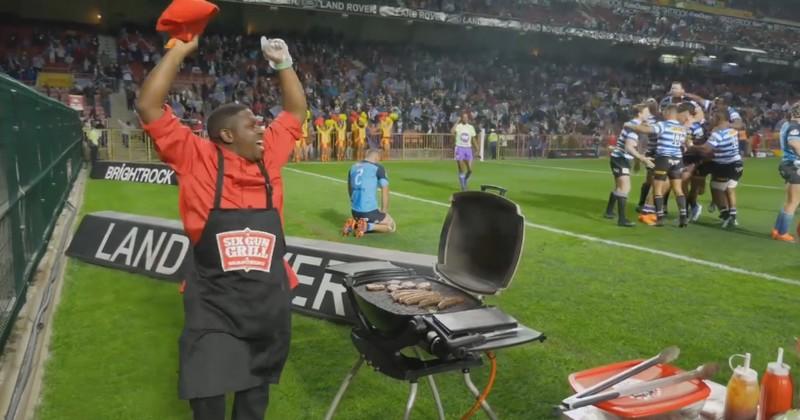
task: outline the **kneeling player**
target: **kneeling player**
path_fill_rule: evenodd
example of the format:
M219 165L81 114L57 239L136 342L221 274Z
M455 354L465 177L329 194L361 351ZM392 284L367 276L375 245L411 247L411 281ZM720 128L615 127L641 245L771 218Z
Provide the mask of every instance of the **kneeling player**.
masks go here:
M720 208L723 228L738 226L737 218L736 199L735 189L743 173L743 164L739 149L738 131L732 128L726 110L718 110L714 114L713 124L715 128L711 136L707 141L707 145L713 153L713 163L711 187L714 201Z
M372 149L366 153L366 159L353 165L349 171L348 182L348 191L351 202L352 217L347 220L342 232L344 236L354 233L356 237L360 237L369 232L388 233L396 231L396 225L391 216L387 213L389 205L389 182L384 167L378 163L381 158L381 151ZM382 193L380 210L378 206L377 193L378 188Z
M613 213L615 203L617 204L618 218L618 226L633 227L634 223L630 222L626 216L626 206L631 187L630 178L631 160L635 158L645 164L647 168L653 168L654 164L652 159L644 156L638 152L638 134L624 127L617 141L616 147L612 150L610 163L612 172L615 179L615 190L610 194L605 217L611 219L615 217ZM633 107L636 113L635 119L631 120L632 124L639 125L648 120L651 115L647 104L640 104Z

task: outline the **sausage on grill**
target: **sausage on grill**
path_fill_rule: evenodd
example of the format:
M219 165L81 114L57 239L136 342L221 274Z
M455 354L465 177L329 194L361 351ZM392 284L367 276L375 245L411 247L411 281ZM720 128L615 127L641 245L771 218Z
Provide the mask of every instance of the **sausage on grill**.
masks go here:
M464 298L459 296L455 296L453 297L449 297L444 299L438 303L437 307L439 310L443 310L463 303L465 302Z
M386 285L382 283L374 283L366 285L366 290L369 291L381 291L386 290Z
M399 302L404 298L421 292L423 291L413 290L398 290L390 294L392 298L395 302Z
M407 293L403 294L398 297L397 301L404 304L409 304L408 299L414 298L420 296L424 297L424 295L430 292L424 291L414 290L409 293Z
M421 293L413 295L402 300L401 302L408 305L415 305L421 302L426 299L431 298L436 296L436 292L425 291L421 291Z
M433 293L435 294L419 302L418 305L421 307L435 306L437 305L443 300L441 295L437 293Z
M398 297L409 294L421 292L420 290L412 289L396 289L398 290L391 291L390 294L391 294L393 298Z

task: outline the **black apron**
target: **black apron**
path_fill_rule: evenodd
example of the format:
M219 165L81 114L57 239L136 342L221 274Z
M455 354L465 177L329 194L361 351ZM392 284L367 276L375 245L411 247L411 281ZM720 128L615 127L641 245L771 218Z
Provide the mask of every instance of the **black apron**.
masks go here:
M217 149L218 167L214 203L199 241L194 246L195 273L187 282L184 297L185 325L179 343L180 358L179 395L181 399L203 398L247 389L269 383L277 383L288 354L291 328L289 287L284 265L285 241L279 214L272 204L272 190L268 175L262 163L257 163L264 177L267 194L266 209L220 209L220 203L223 189L224 163L222 151Z

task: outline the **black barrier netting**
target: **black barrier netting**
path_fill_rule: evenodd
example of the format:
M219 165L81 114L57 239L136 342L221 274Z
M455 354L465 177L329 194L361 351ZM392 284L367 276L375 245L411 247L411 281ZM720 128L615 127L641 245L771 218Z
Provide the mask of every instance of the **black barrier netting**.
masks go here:
M14 320L25 299L28 284L44 251L55 223L81 166L81 125L77 112L58 102L44 96L12 79L0 74L0 141L0 350L4 345Z

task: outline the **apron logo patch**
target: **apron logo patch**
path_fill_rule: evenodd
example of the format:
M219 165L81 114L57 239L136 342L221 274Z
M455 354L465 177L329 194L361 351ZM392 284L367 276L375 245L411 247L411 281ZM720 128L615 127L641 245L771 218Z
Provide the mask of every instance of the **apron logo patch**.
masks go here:
M276 236L271 233L248 229L224 232L216 235L220 258L223 271L235 271L242 270L246 272L253 270L270 272Z

